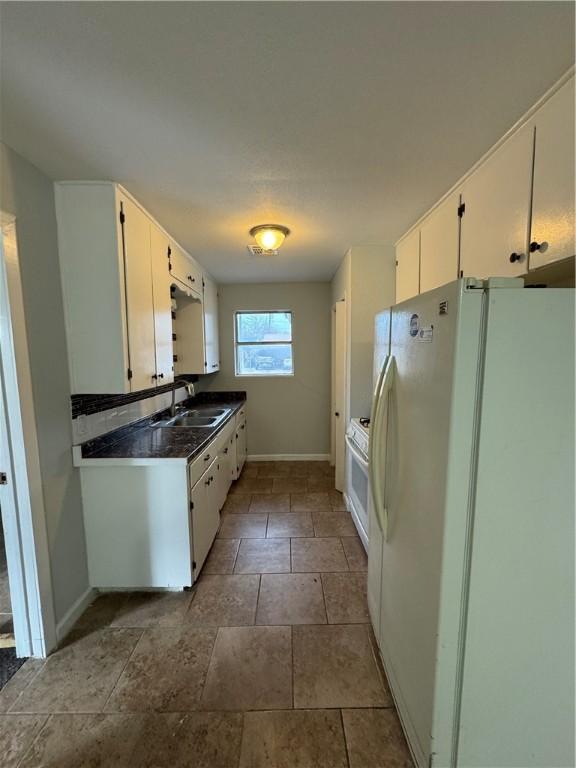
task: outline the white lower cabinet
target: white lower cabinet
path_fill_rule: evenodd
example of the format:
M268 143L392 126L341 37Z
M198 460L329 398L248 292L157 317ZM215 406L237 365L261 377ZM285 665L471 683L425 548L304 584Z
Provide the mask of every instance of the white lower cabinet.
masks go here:
M195 580L205 561L220 525L219 502L220 491L218 481L218 458L216 457L192 487L190 493L190 507L192 523L192 551L193 561L192 566Z
M189 465L175 461L142 459L142 463L117 463L137 460L82 460L80 470L90 586L101 589L184 588L196 581L216 536L220 523L220 513L233 479L239 476L246 457L246 418L244 406Z
M247 455L247 436L245 410L243 408L236 417L236 433L235 437L236 447L235 455L236 461L235 472L234 476L236 480L241 474Z
M225 430L219 446L217 460L217 468L218 508L221 509L225 503L227 495L233 479L233 461L235 464L235 424L232 424L230 428Z

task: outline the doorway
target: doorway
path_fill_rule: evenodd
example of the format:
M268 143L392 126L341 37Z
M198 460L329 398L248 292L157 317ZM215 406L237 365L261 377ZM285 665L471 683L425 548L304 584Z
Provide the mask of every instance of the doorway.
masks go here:
M56 632L46 526L26 329L16 234L15 218L0 212L0 513L2 521L2 548L0 552L0 610L2 625L10 628L9 632L1 632L15 648L14 657L45 657L56 645Z

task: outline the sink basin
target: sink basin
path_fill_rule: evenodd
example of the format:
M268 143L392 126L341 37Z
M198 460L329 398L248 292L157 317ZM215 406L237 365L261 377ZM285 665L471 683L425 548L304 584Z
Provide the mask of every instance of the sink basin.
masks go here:
M158 426L167 427L215 427L229 415L231 409L227 408L206 408L204 409L192 409L184 411L171 418L158 423Z
M170 420L166 425L176 427L180 426L185 427L192 427L196 426L209 427L215 426L220 420L219 418L215 417L182 415Z

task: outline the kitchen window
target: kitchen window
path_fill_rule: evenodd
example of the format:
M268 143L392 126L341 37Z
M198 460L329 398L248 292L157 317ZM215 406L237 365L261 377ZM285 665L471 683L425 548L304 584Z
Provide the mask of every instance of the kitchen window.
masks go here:
M290 376L294 374L292 339L292 312L278 311L239 311L235 313L235 370L237 376Z

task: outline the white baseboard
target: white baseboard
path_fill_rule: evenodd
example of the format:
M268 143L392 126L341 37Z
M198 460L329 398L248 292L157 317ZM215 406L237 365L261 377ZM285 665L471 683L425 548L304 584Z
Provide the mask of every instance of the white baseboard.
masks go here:
M255 462L262 461L330 461L330 454L255 454L253 455L248 455L246 460Z
M98 593L96 589L89 587L85 591L71 607L57 624L56 632L58 644L66 636L83 613L94 600Z

